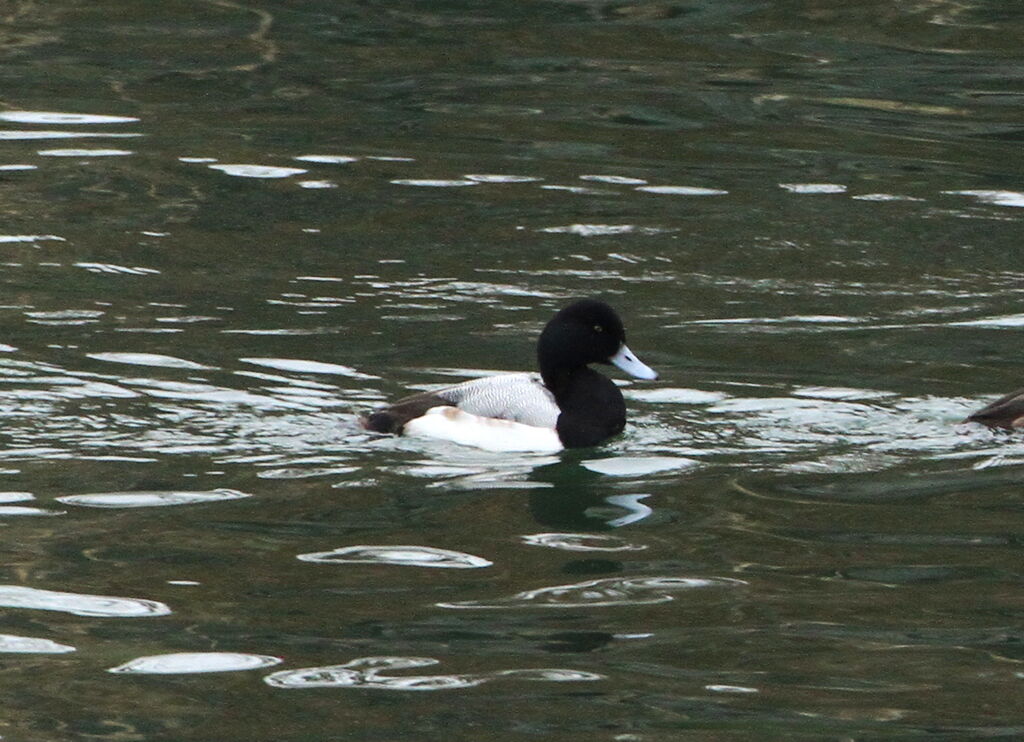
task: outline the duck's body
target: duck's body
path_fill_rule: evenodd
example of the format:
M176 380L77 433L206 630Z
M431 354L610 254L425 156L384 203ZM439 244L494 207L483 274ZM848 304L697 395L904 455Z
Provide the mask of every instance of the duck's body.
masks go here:
M967 417L964 422L978 422L994 428L1010 429L1024 427L1024 389L1020 389L998 399Z
M559 311L545 328L538 341L537 354L540 373L514 373L476 379L439 390L412 395L371 414L364 422L365 427L376 432L428 436L498 451L557 451L563 448L593 446L623 431L627 410L621 393L611 380L587 367L588 363L613 363L638 378L656 379L656 373L633 356L626 345L621 320L607 304L594 300L580 300Z

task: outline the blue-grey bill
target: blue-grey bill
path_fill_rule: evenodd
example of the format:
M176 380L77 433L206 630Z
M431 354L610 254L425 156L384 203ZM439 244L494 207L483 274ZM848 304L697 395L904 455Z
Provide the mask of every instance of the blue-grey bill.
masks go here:
M622 344L616 354L609 359L609 362L628 374L636 378L651 380L658 378L658 373L639 360L625 344Z

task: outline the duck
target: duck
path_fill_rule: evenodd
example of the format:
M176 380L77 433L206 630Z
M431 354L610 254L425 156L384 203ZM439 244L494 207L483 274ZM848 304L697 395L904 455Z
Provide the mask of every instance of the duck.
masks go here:
M998 399L967 417L963 422L975 422L983 424L991 428L1010 429L1024 427L1024 389L1019 389Z
M593 447L623 432L626 423L626 406L620 390L612 380L592 368L588 364L611 364L637 379L654 380L659 376L627 347L623 321L610 305L598 299L586 298L572 301L553 316L539 335L536 349L538 372L504 373L466 381L446 388L411 395L369 414L362 421L364 428L372 432L433 438L492 451L554 453L565 449Z

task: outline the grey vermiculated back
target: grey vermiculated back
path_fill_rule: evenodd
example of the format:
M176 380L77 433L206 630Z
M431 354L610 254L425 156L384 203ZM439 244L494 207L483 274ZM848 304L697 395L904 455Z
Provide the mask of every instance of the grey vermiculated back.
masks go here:
M435 395L450 402L466 412L486 417L500 418L538 427L555 427L560 411L551 392L544 385L538 373L511 373L471 380L434 392Z

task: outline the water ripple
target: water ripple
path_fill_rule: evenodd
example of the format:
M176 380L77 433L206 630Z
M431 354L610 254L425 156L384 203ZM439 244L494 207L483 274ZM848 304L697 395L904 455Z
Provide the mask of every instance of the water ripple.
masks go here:
M475 687L498 679L513 679L549 682L574 682L603 680L604 676L594 673L567 669L547 668L495 671L486 673L400 676L384 675L386 671L426 667L440 664L438 659L421 657L362 657L341 665L304 668L277 672L265 677L264 681L273 687L290 689L307 688L354 688L405 691L423 691L446 690Z
M466 178L464 179L397 179L390 181L392 184L417 187L435 187L440 188L478 186L480 182Z
M247 363L285 371L331 375L340 375L352 378L363 379L376 379L380 377L362 373L350 367L338 364L298 359L276 358L255 358L251 357L238 359L241 361Z
M293 158L298 161L325 164L346 164L358 161L359 157L344 155L326 155L311 154L307 155L297 156Z
M681 457L655 456L641 457L620 456L618 457L583 461L580 465L589 470L611 476L640 476L675 470L691 468L699 463L695 460Z
M68 653L76 651L76 647L58 643L48 639L5 634L0 634L0 653L22 653L55 654Z
M188 360L161 354L130 352L98 352L96 353L87 353L86 356L91 359L114 363L193 370L204 370L212 368Z
M123 664L107 669L109 673L124 674L183 674L229 672L261 669L279 664L284 660L275 656L225 652L188 652L184 653L172 653L139 657Z
M0 121L19 123L42 124L79 125L129 123L137 122L141 119L135 117L59 112L25 111L6 111L0 113Z
M520 536L522 541L528 545L541 546L569 551L586 552L598 551L604 552L633 551L647 549L645 544L634 544L616 536L579 533L539 533Z
M73 139L102 137L107 138L131 138L143 136L137 133L91 132L71 132L56 130L5 130L0 132L0 140L13 140L17 141L30 140ZM87 152L94 153L92 149Z
M637 577L633 578L615 577L525 591L503 598L490 600L437 603L439 607L457 609L509 609L539 607L544 608L568 608L630 606L655 604L669 602L675 599L672 593L712 587L733 587L747 584L744 580L717 577L701 578L679 577Z
M638 186L635 190L649 193L667 195L704 196L728 195L728 191L724 190L704 187L664 185L659 186L644 185Z
M151 600L62 592L12 585L0 585L0 606L7 607L63 612L80 616L108 618L125 618L168 615L172 610L165 604Z
M309 172L305 169L297 168L254 165L252 164L212 164L207 167L223 172L230 176L251 178L268 179L284 178Z
M383 564L421 567L467 569L488 567L494 564L488 560L466 553L430 547L402 545L396 546L364 545L356 545L323 552L301 554L296 557L301 561L334 564Z
M98 148L92 149L61 148L57 149L39 150L37 154L41 156L64 157L106 157L127 156L135 153L129 150L107 149Z
M54 498L59 502L66 504L97 508L134 508L185 505L215 502L252 497L250 495L233 489L216 489L208 492L181 491L115 492L73 495Z

